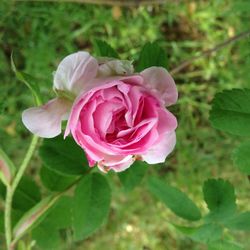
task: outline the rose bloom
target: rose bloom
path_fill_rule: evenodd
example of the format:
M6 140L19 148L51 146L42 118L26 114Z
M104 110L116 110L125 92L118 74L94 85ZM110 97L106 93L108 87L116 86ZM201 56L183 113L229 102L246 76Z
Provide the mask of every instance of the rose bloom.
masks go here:
M164 107L174 104L177 100L178 95L174 81L166 69L159 67L150 67L139 73L133 73L133 69L129 61L113 60L98 61L87 52L79 52L68 56L59 64L54 76L54 89L60 96L42 106L28 109L23 112L22 119L26 127L33 133L41 137L51 138L61 134L61 120L68 120L64 136L71 134L76 142L85 152L91 167L96 164L101 170L105 172L111 169L118 172L128 169L136 159L152 164L164 162L167 155L171 153L176 143L175 130L177 126L177 121L174 115ZM74 101L66 98L68 96L74 96Z

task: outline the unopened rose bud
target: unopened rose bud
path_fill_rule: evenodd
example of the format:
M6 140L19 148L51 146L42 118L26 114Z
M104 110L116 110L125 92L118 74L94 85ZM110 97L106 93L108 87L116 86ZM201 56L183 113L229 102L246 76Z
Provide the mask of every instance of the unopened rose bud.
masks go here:
M0 178L1 180L6 186L10 184L12 179L14 175L15 169L14 165L2 149L0 149Z

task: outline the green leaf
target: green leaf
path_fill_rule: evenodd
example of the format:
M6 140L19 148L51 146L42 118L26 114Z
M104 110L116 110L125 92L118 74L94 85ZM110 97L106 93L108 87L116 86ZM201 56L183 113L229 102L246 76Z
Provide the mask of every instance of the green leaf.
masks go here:
M227 221L226 225L229 229L236 230L250 231L250 211L249 211L242 213L238 214L229 220Z
M62 231L62 229L66 229L70 230L72 223L72 198L68 196L62 196L56 203L49 211L45 219L41 223L41 224L32 230L32 239L36 241L37 245L42 249L61 249L63 243L63 239L60 235L60 231Z
M97 39L96 38L93 42L94 48L94 50L97 55L98 56L102 57L119 58L119 56L115 50L107 43L104 41Z
M4 200L5 199L6 187L1 181L0 183L0 197Z
M242 136L250 136L250 89L234 89L232 90L227 90L217 94L216 95L212 103L212 109L210 113L210 120L213 127L232 134Z
M51 191L63 191L73 183L76 179L76 177L67 176L59 174L59 173L52 170L48 168L44 167L42 167L40 171L40 178L44 186Z
M146 43L142 49L142 50L139 57L138 63L136 68L137 72L139 72L149 67L154 66L160 66L166 68L167 68L167 56L165 51L155 42L151 43Z
M105 177L97 173L86 175L79 183L76 188L74 197L73 206L73 222L74 236L75 240L80 240L84 239L90 235L98 229L103 223L106 218L107 218L110 206L111 195L111 191L108 183Z
M58 198L58 196L50 196L48 197L47 197L42 200L27 212L25 213L15 226L13 230L14 240L15 241L19 239L26 233L34 227L38 225L44 219L46 214L50 208L54 205Z
M0 233L4 233L4 211L0 210Z
M71 137L68 137L64 140L62 136L57 137L52 139L45 139L42 146L40 147L39 154L43 161L45 167L49 168L51 170L63 175L81 175L85 173L88 169L88 162L85 156L84 152L76 143Z
M234 163L239 169L241 171L246 174L250 175L250 143L249 141L242 144L237 148L235 150L233 154L233 159Z
M22 211L26 211L33 207L34 206L41 200L41 196L40 189L37 185L35 181L33 181L30 177L26 176L23 176L15 192L13 200L13 208Z
M15 225L20 219L23 215L23 212L19 210L12 209L11 213L11 217L12 225ZM3 233L4 235L4 211L2 210L0 210L0 233Z
M200 211L193 201L188 198L187 195L176 188L169 185L168 184L161 181L158 178L152 177L149 179L148 186L150 192L160 200L168 207L177 215L183 218L191 221L195 221L201 219L201 215Z
M235 243L234 242L224 241L220 240L222 241L215 242L208 245L208 250L245 250L242 247Z
M39 226L32 230L32 239L34 239L35 240L37 245L39 248L40 249L59 250L60 248L58 247L62 244L60 238L59 231L55 230L50 230L52 229L48 226L39 227L41 226L39 224Z
M235 195L234 188L231 183L225 180L221 179L210 179L205 182L204 183L203 188L204 200L205 200L210 211L209 219L214 220L223 220L233 215L236 211L236 199Z
M50 210L49 213L46 218L42 223L45 226L49 225L49 227L59 230L64 228L68 228L72 226L73 218L72 212L73 208L73 198L69 196L62 196Z
M222 237L223 230L222 227L217 224L206 224L197 228L196 230L190 237L195 241L208 244L210 242L216 241Z
M16 249L19 250L33 250L34 248L34 242L31 241L30 243L28 240L28 242L25 240L19 240L16 246Z
M15 74L17 79L24 83L30 90L34 98L35 102L38 106L42 104L42 95L41 95L39 86L36 82L35 84L36 80L34 78L26 73L22 72L17 70L13 59L13 53L11 56L11 65L12 69Z
M0 148L0 179L6 186L9 185L15 173L16 168L15 168L14 164L9 158L5 152Z
M128 169L118 174L119 178L125 189L125 190L130 191L134 189L137 185L139 185L145 174L148 168L148 166L145 162L141 161L135 161Z
M210 242L212 242L216 241L222 237L222 233L223 233L222 227L221 227L217 224L209 223L211 224L205 224L198 227L187 227L175 225L174 226L177 230L181 232L193 240L199 242L207 244Z

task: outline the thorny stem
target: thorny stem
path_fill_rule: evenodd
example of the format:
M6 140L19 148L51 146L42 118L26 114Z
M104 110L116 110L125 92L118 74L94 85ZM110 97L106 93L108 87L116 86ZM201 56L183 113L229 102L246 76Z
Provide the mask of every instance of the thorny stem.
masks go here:
M12 231L11 220L11 212L13 196L18 185L27 167L34 152L39 139L37 136L33 136L29 147L21 165L16 174L13 181L10 185L7 186L6 194L5 207L5 212L4 216L5 224L5 234L6 240L7 250L11 250Z

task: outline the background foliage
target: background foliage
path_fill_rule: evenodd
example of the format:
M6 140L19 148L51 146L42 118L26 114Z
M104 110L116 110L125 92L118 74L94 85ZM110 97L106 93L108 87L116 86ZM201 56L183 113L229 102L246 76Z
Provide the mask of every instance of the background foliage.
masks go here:
M19 163L28 143L30 135L25 129L20 120L22 110L33 105L33 99L25 86L16 80L9 63L12 50L17 68L36 77L41 89L44 99L49 100L52 81L52 73L61 59L68 54L78 50L93 51L93 40L97 38L106 41L116 49L122 59L138 59L139 52L145 43L157 41L167 54L167 68L171 69L185 59L195 56L200 51L211 47L249 28L250 4L246 0L208 1L172 1L163 6L152 6L124 8L68 3L25 3L10 1L1 1L0 6L0 74L1 78L0 91L0 143L12 158L14 162ZM155 175L186 192L204 214L208 212L202 193L202 183L210 177L228 179L235 187L240 211L249 210L249 180L234 167L231 157L234 146L240 145L242 138L230 136L211 127L208 118L212 97L223 89L250 87L250 40L247 38L225 48L209 57L200 59L176 75L175 79L180 93L180 100L171 110L178 116L179 124L177 132L177 148L166 163L148 168L146 176ZM126 183L127 176L118 176L111 172L108 179L112 188L112 200L108 223L92 236L79 245L79 249L110 249L111 244L116 249L171 249L206 249L203 244L196 243L178 233L174 226L169 223L174 221L178 225L186 224L162 204L149 195L144 178L139 186L134 189L129 186L125 189L120 183ZM32 162L29 174L31 178L22 180L38 192L31 197L23 197L22 187L18 193L16 201L27 199L27 203L22 202L24 212L33 206L34 202L41 199L40 189L35 188L32 178L40 183L51 176L49 166L41 181L38 176L41 166L40 158L37 154ZM235 237L246 246L250 245L248 234L235 232ZM63 211L68 201L67 197L60 202L58 211ZM53 223L52 228L63 228L68 221ZM70 249L70 240L64 249ZM65 180L62 184L69 183L73 180ZM45 232L35 232L38 236ZM210 201L208 192L206 202ZM20 217L16 210L16 218ZM49 186L53 181L46 182ZM210 211L213 206L210 202ZM42 189L42 194L47 191ZM61 186L55 187L60 190Z

